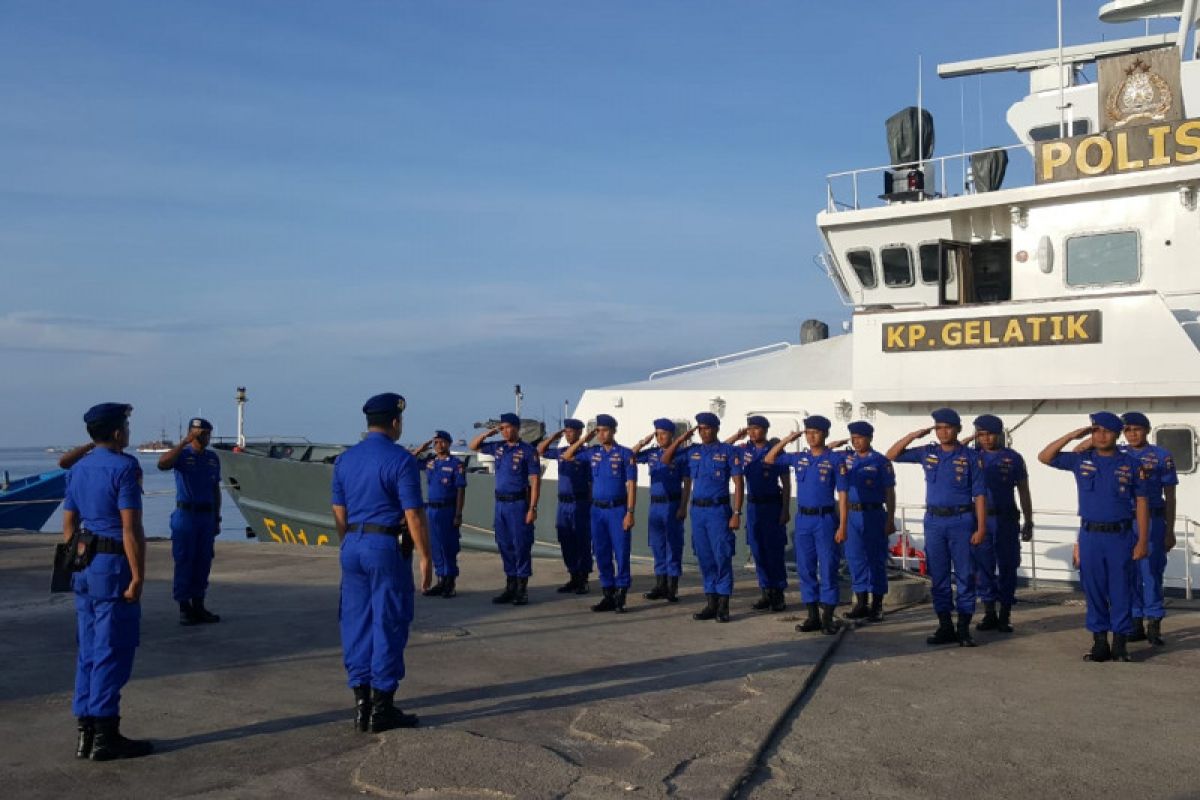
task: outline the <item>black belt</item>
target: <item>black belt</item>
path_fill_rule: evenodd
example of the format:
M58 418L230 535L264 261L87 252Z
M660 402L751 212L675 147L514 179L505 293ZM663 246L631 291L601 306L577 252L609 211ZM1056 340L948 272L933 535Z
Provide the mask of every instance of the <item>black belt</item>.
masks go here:
M755 505L772 504L778 504L782 502L782 499L780 495L771 496L753 496L748 498L748 502Z
M823 506L819 507L798 507L798 513L805 516L822 516L832 514L835 510L835 506Z
M102 554L119 555L124 556L125 554L123 539L116 539L100 536L96 536L94 543L96 554Z
M394 536L398 536L405 532L406 526L397 525L395 526L384 526L368 523L350 525L347 529L347 533L361 533L382 534Z
M435 509L452 507L456 505L457 501L455 500L447 500L443 501L428 501L425 505L429 508L435 508Z
M693 498L690 505L697 507L716 507L729 505L730 499L728 496L712 499Z
M203 503L197 503L177 502L176 505L177 509L192 512L211 512L215 510L215 506L213 504Z
M1153 508L1150 508L1150 516L1153 518L1165 518L1165 507L1157 507Z
M495 492L495 500L499 502L508 502L525 501L527 497L526 493L505 493Z
M987 508L987 516L992 517L996 517L1015 518L1019 517L1019 513L1017 509L1013 508L1006 508L1002 509L992 508Z
M852 503L848 506L850 511L871 511L882 510L885 504L876 502L877 503Z
M934 516L943 517L950 517L971 512L975 509L973 505L963 505L959 506L928 506L927 513Z
M681 499L681 495L655 495L650 497L651 503L658 504L662 504L674 502L679 502Z
M627 498L621 498L610 501L594 500L592 502L592 506L596 508L605 509L624 507L627 505Z
M590 496L586 494L559 494L558 497L559 502L565 503L586 502L589 500Z
M1129 530L1131 526L1131 521L1127 520L1121 522L1107 523L1083 521L1082 527L1086 532L1105 533L1121 533Z

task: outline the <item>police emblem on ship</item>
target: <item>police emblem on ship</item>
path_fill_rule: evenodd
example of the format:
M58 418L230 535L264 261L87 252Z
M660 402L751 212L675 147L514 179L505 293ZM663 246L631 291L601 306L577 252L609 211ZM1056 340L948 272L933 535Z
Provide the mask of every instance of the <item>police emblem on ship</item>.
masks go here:
M1124 70L1126 77L1109 92L1105 105L1106 114L1113 127L1122 127L1138 121L1157 121L1165 119L1174 102L1170 86L1164 78L1152 71L1150 65L1139 59Z

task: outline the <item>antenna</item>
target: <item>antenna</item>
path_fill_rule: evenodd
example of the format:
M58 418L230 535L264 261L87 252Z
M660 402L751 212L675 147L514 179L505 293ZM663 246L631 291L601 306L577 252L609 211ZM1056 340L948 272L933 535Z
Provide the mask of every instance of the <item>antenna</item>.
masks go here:
M917 108L918 112L917 116L918 126L917 132L918 168L923 174L924 170L923 155L923 84L922 68L923 64L923 57L918 53Z
M1063 72L1064 61L1063 28L1063 5L1062 0L1057 0L1057 27L1058 45L1057 64L1060 100L1059 104L1060 118L1060 137L1064 138L1067 136L1065 94L1065 80Z
M520 384L514 385L515 411L519 418L521 411L521 404L524 397Z

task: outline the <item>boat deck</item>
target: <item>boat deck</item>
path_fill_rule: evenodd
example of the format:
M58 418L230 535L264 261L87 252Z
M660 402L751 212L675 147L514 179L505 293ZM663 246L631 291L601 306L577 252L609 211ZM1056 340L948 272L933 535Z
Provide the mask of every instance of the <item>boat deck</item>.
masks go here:
M555 594L561 564L538 559L528 607L497 607L488 602L501 578L495 554L464 552L459 599L419 598L401 703L422 716L421 729L374 735L352 733L336 623L338 570L335 550L241 543L219 544L209 604L225 618L219 625L180 629L170 597L170 543L151 542L141 647L123 705L126 732L155 740L159 752L136 762L101 764L75 762L69 705L75 649L71 596L46 594L50 535L0 534L0 737L0 777L9 797L63 797L86 789L88 797L335 797L498 798L725 797L742 776L741 797L1195 797L1200 787L1194 740L1200 692L1200 605L1172 599L1166 627L1170 645L1160 652L1134 644L1135 663L1094 665L1079 660L1088 642L1075 595L1026 595L1012 636L979 634L976 650L926 647L931 615L927 604L893 612L887 622L832 637L793 634L794 614L757 615L745 610L753 595L751 573L740 574L733 624L697 623L688 618L702 596L694 575L687 576L685 601L674 606L635 600L625 616L592 614L589 598ZM637 565L634 580L645 589L646 566Z

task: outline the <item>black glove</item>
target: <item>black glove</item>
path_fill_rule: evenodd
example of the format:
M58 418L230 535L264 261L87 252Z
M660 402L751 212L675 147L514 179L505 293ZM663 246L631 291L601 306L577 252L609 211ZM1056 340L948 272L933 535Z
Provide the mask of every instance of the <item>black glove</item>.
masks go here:
M1027 520L1022 527L1021 534L1021 540L1024 542L1030 542L1033 538L1033 523L1031 520Z

